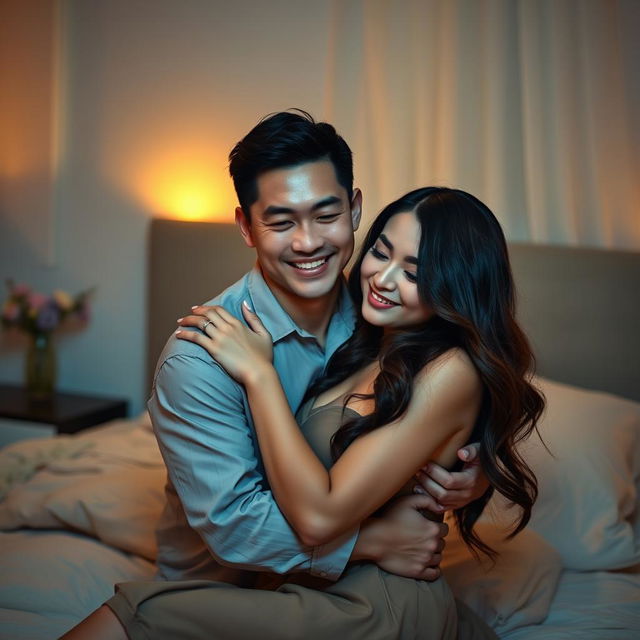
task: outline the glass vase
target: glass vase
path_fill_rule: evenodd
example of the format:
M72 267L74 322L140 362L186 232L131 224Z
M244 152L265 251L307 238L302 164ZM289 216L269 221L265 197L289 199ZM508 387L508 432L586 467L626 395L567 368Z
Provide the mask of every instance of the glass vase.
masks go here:
M27 353L25 365L25 385L29 398L34 401L45 401L51 399L55 388L56 380L56 355L53 337L48 333L39 333L32 336Z

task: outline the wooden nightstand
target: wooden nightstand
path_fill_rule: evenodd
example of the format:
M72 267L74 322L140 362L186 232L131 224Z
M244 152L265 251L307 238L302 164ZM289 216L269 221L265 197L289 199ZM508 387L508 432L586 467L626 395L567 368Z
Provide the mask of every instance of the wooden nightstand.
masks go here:
M127 417L128 402L123 399L90 396L56 392L48 402L30 402L26 392L22 387L0 384L0 446L22 439L47 436L59 433L72 433L113 419Z

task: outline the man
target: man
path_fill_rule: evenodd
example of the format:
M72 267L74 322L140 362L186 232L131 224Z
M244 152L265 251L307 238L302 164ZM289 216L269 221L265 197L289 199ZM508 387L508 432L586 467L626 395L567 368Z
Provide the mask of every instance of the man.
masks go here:
M449 474L438 467L420 475L423 491L397 500L382 517L373 517L326 545L306 547L286 522L268 488L245 391L198 345L172 337L161 354L148 407L168 472L167 502L158 530L158 577L171 581L201 579L220 581L248 587L263 587L274 574L306 573L326 580L337 580L349 562L371 561L387 571L407 577L433 580L440 575L439 564L447 526L423 518L417 509L439 509L429 491L442 498L446 506L460 506L487 488L474 465L462 474ZM256 250L258 266L208 304L220 305L242 320L241 305L246 300L262 320L274 341L274 362L293 412L298 408L310 383L321 374L332 353L352 334L355 320L354 308L343 284L342 272L354 249L354 232L360 222L362 195L353 185L351 150L330 124L316 123L306 114L278 113L260 122L230 153L230 168L240 205L236 210L236 220L246 244ZM434 479L462 489L446 492ZM478 453L472 446L467 452L470 462ZM206 332L209 321L202 317L202 329ZM195 313L206 314L206 307L197 307Z
M256 576L246 571L305 572L336 580L349 560L372 560L384 569L406 576L435 579L445 526L416 519L404 531L393 521L371 520L328 545L313 549L305 548L283 518L266 483L245 392L200 347L171 338L160 359L149 408L168 471L167 506L158 531L160 576L167 579L210 578L250 585ZM292 410L296 411L311 381L321 374L332 353L350 336L354 322L353 309L342 283L342 271L353 252L354 232L360 222L362 195L353 185L351 151L331 126L294 113L279 113L259 123L230 153L230 169L240 204L235 217L246 244L256 250L259 267L213 301L241 319L241 302L247 298L274 338L274 360ZM406 503L407 510L430 505L429 499L418 494ZM403 558L407 543L414 548Z

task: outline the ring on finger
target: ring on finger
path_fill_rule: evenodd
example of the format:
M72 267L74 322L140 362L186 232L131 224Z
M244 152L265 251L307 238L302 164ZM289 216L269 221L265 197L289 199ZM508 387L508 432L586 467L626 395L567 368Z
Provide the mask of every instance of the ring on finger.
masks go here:
M211 320L207 320L204 324L201 329L204 333L205 332L207 327L209 324L213 324Z

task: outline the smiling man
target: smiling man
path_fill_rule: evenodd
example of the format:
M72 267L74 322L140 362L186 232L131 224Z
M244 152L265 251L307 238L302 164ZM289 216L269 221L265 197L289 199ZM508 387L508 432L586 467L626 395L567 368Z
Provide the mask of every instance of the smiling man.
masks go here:
M353 252L354 244L354 230L358 228L361 214L361 192L339 184L333 161L321 159L289 168L271 169L256 178L257 200L246 210L240 206L236 211L236 220L247 245L256 249L258 263L265 282L282 307L297 325L306 328L323 346L328 322L335 309L342 285L342 272Z
M327 545L310 548L301 543L280 512L267 484L245 391L200 346L171 338L159 360L149 406L153 424L168 469L167 506L158 530L158 575L169 580L204 578L251 586L264 581L264 574L304 573L336 581L349 562L368 560L399 575L436 579L446 526L413 517L428 498L416 494L387 518L371 519ZM307 115L284 112L261 121L230 153L230 169L240 204L236 210L236 222L247 245L256 250L257 267L208 304L219 304L240 319L242 303L246 300L259 315L274 339L274 360L292 410L299 408L308 387L323 371L332 354L353 333L355 312L341 275L354 250L354 232L360 223L362 194L353 188L352 151L331 125L315 122Z
M340 629L339 637L356 638L366 618L371 631L368 603L340 599L341 576L350 563L373 562L390 573L425 580L437 579L447 525L424 519L417 509L435 509L433 497L419 493L397 499L382 516L371 518L327 544L313 547L303 544L279 510L267 482L245 391L198 344L171 337L160 357L148 406L168 472L166 491L167 504L158 528L158 577L168 582L125 584L108 604L132 638L140 627L154 632L139 637L193 637L282 638L283 620L301 630L285 637L326 638L327 629ZM310 384L321 375L332 354L352 334L356 314L341 275L354 250L354 233L361 219L362 195L353 185L352 157L349 147L330 124L314 122L308 114L283 112L262 120L230 153L230 169L240 204L235 219L246 244L257 252L257 266L213 301L241 320L244 301L254 309L273 338L273 358L291 409L297 411ZM438 497L456 507L468 502L485 488L473 473L460 483L461 474L446 475L463 491L440 491ZM455 605L434 609L433 628L415 637L440 637L441 627L456 635ZM68 638L97 637L96 627L79 626ZM96 626L113 624L113 615L103 607ZM315 588L291 587L287 582L310 584ZM434 480L424 477L424 488L432 489ZM239 591L224 583L253 588ZM270 593L281 597L273 608ZM339 607L327 594L338 594ZM332 626L317 626L326 617ZM219 616L231 621L225 628ZM384 636L384 625L375 632ZM210 322L203 318L202 331Z

